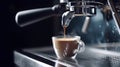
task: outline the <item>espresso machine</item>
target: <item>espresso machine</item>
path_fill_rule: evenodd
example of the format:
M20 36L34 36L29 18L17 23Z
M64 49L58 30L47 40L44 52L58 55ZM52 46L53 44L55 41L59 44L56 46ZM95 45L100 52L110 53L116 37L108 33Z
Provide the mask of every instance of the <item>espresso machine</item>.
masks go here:
M34 23L39 22L46 19L50 17L56 17L54 16L60 17L60 22L55 21L55 23L61 24L58 26L61 26L66 25L68 28L68 33L73 35L77 35L81 36L82 39L85 43L90 44L108 43L111 42L119 42L120 40L120 28L119 30L120 24L119 9L120 9L119 5L119 1L118 0L112 1L114 0L105 0L107 1L101 0L60 0L58 4L56 4L52 7L40 8L27 10L21 11L17 13L15 18L16 22L20 27L24 27L30 25ZM60 31L55 31L58 32ZM58 28L57 30L59 30Z
M59 33L57 35L62 35L64 34L60 32L62 27L65 26L67 27L67 34L70 35L77 35L81 37L81 40L86 44L84 52L78 54L76 58L77 59L71 60L61 60L57 59L54 52L52 47L46 47L22 49L22 51L18 50L16 50L14 51L14 55L15 61L14 59L15 64L21 67L49 67L53 66L60 67L58 66L75 67L120 67L120 23L120 13L119 15L120 9L120 1L118 0L59 0L59 2L52 7L40 8L27 10L21 11L17 13L15 19L18 26L23 27L33 24L40 21L45 20L50 17L55 17L53 18L58 19L61 21L55 20L55 32Z

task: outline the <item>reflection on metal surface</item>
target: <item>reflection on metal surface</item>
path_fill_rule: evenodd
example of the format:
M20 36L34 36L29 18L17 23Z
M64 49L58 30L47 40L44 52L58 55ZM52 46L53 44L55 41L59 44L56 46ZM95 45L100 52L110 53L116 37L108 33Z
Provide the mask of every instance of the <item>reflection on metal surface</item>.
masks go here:
M52 47L39 48L25 49L23 50L26 52L42 57L50 60L54 62L56 62L65 66L69 66L82 67L89 67L87 66L92 67L119 67L120 65L120 45L119 45L120 43L104 43L106 44L101 44L97 46L98 45L94 46L89 47L88 45L83 53L80 53L77 55L75 60L77 61L75 62L71 61L66 59L60 60L57 58Z
M39 61L29 57L29 56L22 54L16 51L14 51L14 62L17 66L22 67L53 67L50 65L46 64L42 62L39 62Z
M82 67L78 65L78 61L75 59L71 59L65 58L67 59L60 59L56 60L55 67L66 67L64 66L71 67L79 67L77 66Z

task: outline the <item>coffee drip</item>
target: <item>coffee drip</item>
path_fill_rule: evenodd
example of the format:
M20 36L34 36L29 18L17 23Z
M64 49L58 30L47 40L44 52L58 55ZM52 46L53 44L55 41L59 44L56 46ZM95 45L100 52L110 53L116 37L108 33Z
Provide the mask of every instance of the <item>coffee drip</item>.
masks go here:
M66 37L66 33L67 27L65 26L63 26L64 34L64 39Z

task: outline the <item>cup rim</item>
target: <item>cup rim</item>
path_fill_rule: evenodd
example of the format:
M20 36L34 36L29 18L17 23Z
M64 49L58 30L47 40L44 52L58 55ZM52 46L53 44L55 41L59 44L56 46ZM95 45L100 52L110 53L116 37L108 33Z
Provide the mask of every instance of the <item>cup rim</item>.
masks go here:
M67 38L74 37L72 38L77 38L81 39L81 37L77 35L66 35ZM54 38L63 38L65 36L61 35L55 35L57 36L52 36L52 40Z

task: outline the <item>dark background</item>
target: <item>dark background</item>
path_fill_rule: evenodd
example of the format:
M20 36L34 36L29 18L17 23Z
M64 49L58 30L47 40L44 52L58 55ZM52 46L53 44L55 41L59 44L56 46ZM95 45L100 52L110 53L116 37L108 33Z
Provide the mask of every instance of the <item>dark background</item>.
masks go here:
M0 67L14 67L14 63L13 62L14 60L13 55L13 51L17 49L31 47L35 47L50 46L51 42L51 39L50 41L52 34L53 36L53 20L54 20L53 18L49 18L38 23L36 23L32 25L22 28L19 27L15 22L15 14L19 11L25 10L29 9L38 8L50 7L54 5L53 3L56 1L52 0L1 0L0 3Z

